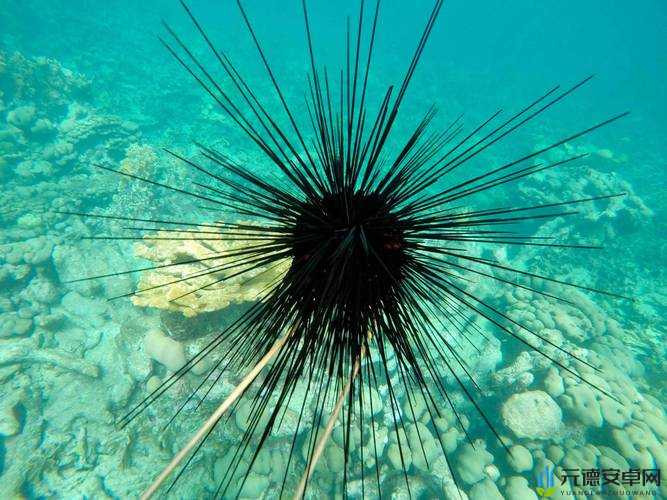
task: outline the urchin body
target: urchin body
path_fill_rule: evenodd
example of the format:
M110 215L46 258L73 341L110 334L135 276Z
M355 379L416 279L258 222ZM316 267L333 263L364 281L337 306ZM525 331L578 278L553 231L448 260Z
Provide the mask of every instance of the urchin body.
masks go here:
M329 322L331 327L339 331L353 332L361 338L379 320L378 316L386 309L395 309L399 301L400 289L408 260L408 247L399 217L393 214L389 201L380 194L357 191L327 193L301 206L292 226L293 252L292 265L285 282L292 283L290 291L305 320L324 307L330 309L323 318L312 318Z

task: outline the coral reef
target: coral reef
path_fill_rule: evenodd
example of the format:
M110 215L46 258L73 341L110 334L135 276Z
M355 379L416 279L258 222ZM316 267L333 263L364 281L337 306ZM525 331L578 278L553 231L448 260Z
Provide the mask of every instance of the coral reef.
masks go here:
M83 221L57 212L78 211L132 215L159 212L170 206L145 185L93 172L93 164L111 164L128 174L164 178L157 152L164 141L143 136L137 126L97 108L90 80L63 67L56 60L0 51L0 226L0 498L61 497L129 498L144 488L150 476L170 459L197 422L192 419L160 436L154 431L214 365L199 366L131 427L120 432L113 423L207 343L209 334L221 329L290 265L234 276L216 269L238 245L220 241L158 240L166 234L154 233L132 247L121 242L100 244L85 238L107 234L119 224L111 221ZM488 327L490 340L476 347L464 345L461 352L481 385L485 403L511 450L508 456L466 402L452 376L445 383L462 414L463 430L446 402L432 426L423 400L396 393L405 425L396 436L385 382L371 396L375 417L363 425L363 436L352 435L353 462L362 466L348 469L349 496L397 498L408 498L402 467L406 464L413 498L534 500L537 474L552 465L557 475L569 468L667 468L664 359L665 294L637 263L664 261L663 255L649 253L640 242L652 237L653 212L622 176L602 171L605 163L622 164L624 156L608 149L581 148L597 150L589 166L570 176L546 172L525 180L519 189L527 205L624 192L625 197L581 205L579 217L551 222L536 229L536 236L555 236L566 241L591 241L611 249L604 259L556 251L547 258L532 249L511 250L511 260L521 267L644 299L629 304L568 290L565 303L523 289L504 294L504 288L485 290L485 298L546 340L540 340L517 327L511 330L550 354L562 367ZM273 431L241 493L240 498L274 498L278 494L302 407L299 387L278 426ZM203 472L184 479L183 490L196 497L210 496L229 465L228 449L248 431L251 397L241 401L225 425L218 428L196 462ZM342 496L339 479L343 469L343 421L338 422L314 476L310 497ZM141 276L121 275L110 280L70 282L76 279L150 264L164 265L214 256L215 260L156 269ZM242 374L233 370L223 373L205 401L195 400L184 411L199 405L204 413L231 390ZM106 302L106 298L210 271L210 275L139 293L129 301ZM219 140L220 115L206 104L204 137ZM301 426L293 467L301 467L310 432ZM458 490L440 448L440 441L453 461ZM557 160L581 150L566 143L564 151L544 160ZM608 392L613 399L579 381L570 369ZM378 451L381 483L377 491L372 449ZM565 355L559 347L573 352L598 370ZM302 419L309 422L314 408L305 404ZM509 253L491 255L479 249L485 258L509 259ZM220 144L233 149L235 142L226 136ZM241 469L234 474L232 488L241 482ZM390 356L391 373L398 375L395 359ZM188 238L190 234L175 232L169 238ZM545 291L558 295L560 288L548 286ZM398 439L406 445L400 457ZM169 139L183 133L171 129ZM664 484L657 494L667 496Z
M92 163L100 163L107 159L118 160L123 150L138 139L137 126L113 116L101 115L90 105L89 82L83 77L61 67L56 61L44 58L28 59L17 53L12 54L0 53L0 89L4 111L4 123L0 131L0 151L2 159L0 173L7 181L10 172L16 175L10 180L24 184L36 184L41 181L68 174L68 182L72 173L88 169Z
M502 403L501 412L504 424L512 432L510 453L506 464L516 472L525 474L500 479L500 489L507 498L532 498L529 488L546 465L555 466L555 475L561 475L564 469L611 468L627 470L631 467L651 469L663 467L667 449L664 433L667 422L663 405L648 393L656 388L643 378L643 368L622 344L628 335L628 329L624 328L599 306L580 294L569 295L574 299L568 304L555 304L534 293L519 291L505 297L512 316L559 347L572 351L599 370L561 354L557 348L540 341L540 346L567 367L610 394L615 400L579 380L565 369L528 351L521 351L504 367L491 376L492 383L511 395ZM485 483L473 491L492 495L496 493ZM527 373L531 390L525 392L525 387L516 383ZM646 487L642 491L655 491L655 487ZM666 494L663 484L660 495Z

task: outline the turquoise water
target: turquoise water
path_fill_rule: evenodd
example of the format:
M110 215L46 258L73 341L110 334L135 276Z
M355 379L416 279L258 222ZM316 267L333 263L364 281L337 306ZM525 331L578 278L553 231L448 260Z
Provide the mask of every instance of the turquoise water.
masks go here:
M0 498L136 498L244 375L241 371L225 374L200 409L191 406L164 432L163 427L203 376L195 369L128 426L119 430L117 421L204 346L220 326L229 324L251 305L260 286L246 290L240 282L189 295L184 307L168 301L186 289L107 300L143 287L198 271L197 266L170 273L127 274L73 284L70 280L209 255L219 250L213 243L96 240L89 237L126 235L127 222L66 215L60 212L82 212L148 219L167 218L212 223L230 215L213 213L198 201L95 168L96 163L179 187L192 186L192 171L162 150L196 155L194 141L210 145L282 186L286 182L158 42L163 18L199 50L204 48L177 1L25 1L0 4ZM463 112L466 133L500 107L510 114L558 83L565 89L593 73L589 83L444 181L453 183L537 149L627 110L631 115L537 158L549 162L588 152L577 164L533 175L463 201L474 208L526 206L619 193L625 197L579 205L577 216L527 222L522 229L538 236L556 235L563 242L603 246L596 250L509 246L500 249L471 245L470 252L533 272L634 298L634 302L568 288L546 287L568 300L569 304L474 276L466 288L557 344L602 368L598 374L565 357L563 362L619 400L596 391L487 322L478 321L487 334L480 353L463 351L481 388L481 403L514 453L509 456L453 381L446 381L476 446L472 447L450 413L432 427L423 403L405 434L408 446L402 467L385 384L378 386L379 411L368 425L377 431L379 491L369 443L351 452L347 495L354 497L366 496L407 499L404 466L413 498L535 499L544 469L553 467L557 486L567 470L667 470L667 419L665 415L665 200L667 109L666 6L659 0L636 4L602 1L543 3L522 1L446 2L418 67L390 140L396 149L433 103L439 110L432 126L439 131ZM246 5L277 78L300 123L308 123L304 95L309 68L300 2L266 1ZM432 4L421 0L411 5L394 1L383 3L368 97L375 107L389 84L400 83ZM234 2L192 1L193 11L265 100L269 112L285 119ZM244 400L212 434L169 495L173 498L212 498L248 423L249 403ZM306 464L301 448L287 467L294 426L290 421L267 440L244 486L236 474L224 498L277 498L287 469L286 497L291 497ZM335 75L344 61L345 15L356 16L358 3L313 4L309 6L318 59ZM339 421L308 486L308 497L343 496L343 424ZM627 498L626 491L575 488L572 480L548 498L565 498L573 489L580 498ZM636 487L656 497L667 496L665 485ZM435 434L442 439L455 473L450 473ZM401 392L398 405L407 417L409 398ZM287 421L301 409L295 402ZM299 447L309 433L301 430Z

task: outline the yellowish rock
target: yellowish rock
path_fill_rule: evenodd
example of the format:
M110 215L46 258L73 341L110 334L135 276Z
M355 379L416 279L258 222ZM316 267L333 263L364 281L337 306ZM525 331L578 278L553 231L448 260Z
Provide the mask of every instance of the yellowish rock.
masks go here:
M263 298L268 286L280 278L289 269L290 259L284 259L275 264L250 270L252 265L231 268L232 263L239 260L238 251L256 244L255 242L222 239L225 230L221 224L219 239L214 228L201 229L214 234L202 236L184 231L168 232L162 231L146 236L144 241L135 245L134 251L136 256L146 259L161 267L142 274L137 289L142 291L131 298L135 305L179 312L188 318L201 313L220 310L231 304L251 301ZM234 230L234 235L243 238L244 234L238 230ZM192 238L211 238L206 240ZM255 237L256 233L247 232ZM179 262L184 264L172 265Z

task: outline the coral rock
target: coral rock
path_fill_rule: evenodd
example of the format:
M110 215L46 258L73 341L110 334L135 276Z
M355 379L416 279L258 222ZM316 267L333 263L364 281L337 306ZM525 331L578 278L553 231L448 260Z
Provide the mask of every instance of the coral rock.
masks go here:
M188 264L164 267L143 274L138 285L139 289L158 287L133 296L132 301L136 305L181 312L185 317L191 317L204 312L218 311L233 303L240 303L257 300L269 284L274 282L288 268L289 260L285 260L279 265L268 268L261 267L238 274L242 269L235 268L227 274L224 270L216 271L225 261L225 256L246 246L248 242L223 240L193 241L190 233L167 233L159 232L155 235L146 236L145 241L135 246L135 254L159 265L164 265L201 259L206 259ZM173 283L187 276L200 275L189 279ZM232 272L238 276L226 278ZM170 238L167 240L157 240L153 238ZM221 236L224 229L220 226Z
M35 107L31 105L27 106L22 106L18 107L11 111L7 115L7 122L10 124L22 129L27 128L31 124L36 112Z
M542 391L530 391L512 395L503 405L501 411L503 421L506 426L512 430L517 437L533 439L550 439L559 430L562 423L562 413L560 408L550 396Z
M544 380L544 385L547 393L551 396L555 398L563 394L564 390L564 383L562 377L559 375L558 370L552 367L548 372Z
M485 467L493 462L493 455L486 450L485 445L483 441L477 440L474 447L468 443L464 445L456 460L456 467L458 474L462 481L468 484L474 484L486 478ZM492 484L494 483L487 478L487 481Z
M523 446L519 445L515 445L510 448L510 454L508 457L508 461L511 467L517 472L524 472L532 469L533 465L533 461L532 456L529 450Z
M603 424L603 419L599 399L603 396L587 385L580 384L568 387L565 393L561 398L565 407L571 411L582 423L588 426L601 427Z
M537 496L534 490L529 487L528 482L525 477L513 476L507 479L507 483L505 487L505 494L504 498L507 500L537 500Z
M494 482L489 479L486 479L480 482L479 482L472 487L469 493L469 500L503 500L503 497Z
M182 344L166 336L161 332L157 330L153 330L147 334L144 340L144 344L145 352L153 359L163 365L169 370L174 372L181 368L186 362L185 352Z

